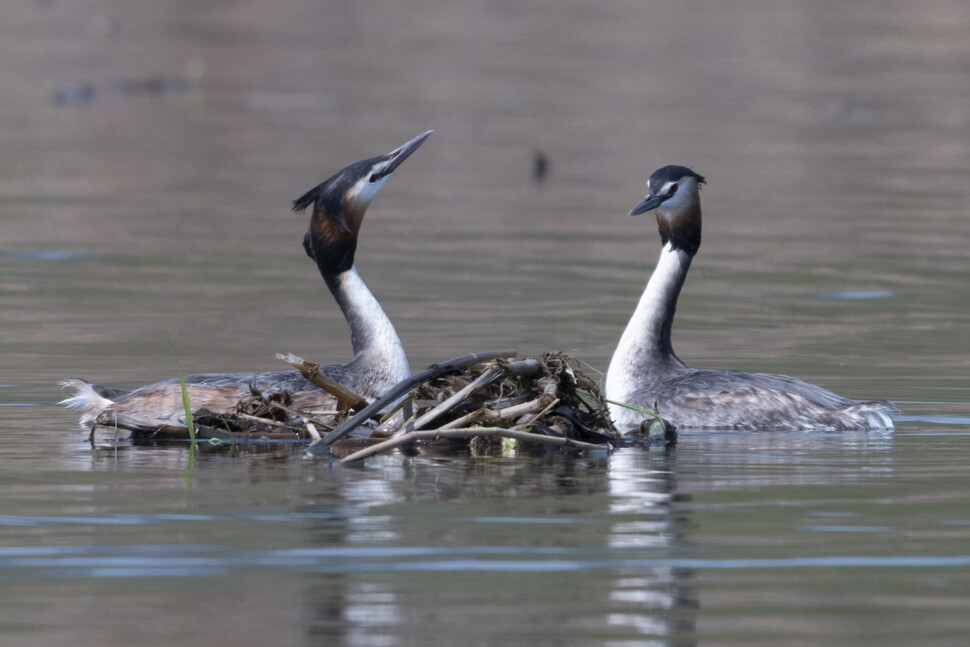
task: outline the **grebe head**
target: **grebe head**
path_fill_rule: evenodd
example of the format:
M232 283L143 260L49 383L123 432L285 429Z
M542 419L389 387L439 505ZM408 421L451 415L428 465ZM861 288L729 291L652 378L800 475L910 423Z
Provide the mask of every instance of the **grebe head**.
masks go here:
M671 165L660 168L651 175L647 182L647 194L630 212L631 216L641 214L656 208L658 225L663 243L692 255L696 253L700 245L701 231L700 185L706 182L703 176L684 166Z
M304 239L304 247L308 255L315 260L323 275L340 273L348 270L353 266L357 240L364 213L393 171L418 148L434 131L429 130L387 154L367 159L346 167L293 202L294 211L300 212L313 205L310 227Z

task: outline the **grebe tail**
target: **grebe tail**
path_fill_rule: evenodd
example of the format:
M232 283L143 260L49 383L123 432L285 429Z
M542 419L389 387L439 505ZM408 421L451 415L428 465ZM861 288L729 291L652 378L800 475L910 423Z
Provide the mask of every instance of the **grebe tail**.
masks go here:
M683 166L666 166L652 173L647 183L647 194L629 213L634 216L655 209L662 245L658 263L617 346L607 371L605 388L607 399L660 414L681 428L779 429L830 430L861 429L893 429L894 406L885 401L855 401L789 376L689 368L675 353L670 339L678 299L692 261L701 244L701 222L700 185L706 182L702 176ZM628 407L610 404L611 414L620 427L632 427L649 417Z
M359 232L365 212L392 172L434 132L428 130L390 153L358 162L343 169L293 202L294 211L301 212L312 206L310 222L303 244L306 253L316 264L327 286L350 326L353 357L349 363L320 367L321 372L364 397L373 399L409 375L409 365L402 343L393 325L357 272L354 261ZM62 386L74 389L74 394L60 403L81 413L81 426L92 427L107 413L121 426L137 430L159 426L184 424L184 410L179 379L171 379L126 392L75 378L62 381ZM289 390L293 408L300 410L333 410L333 397L306 380L297 370L255 373L190 375L184 378L192 409L227 414L254 388L265 395Z

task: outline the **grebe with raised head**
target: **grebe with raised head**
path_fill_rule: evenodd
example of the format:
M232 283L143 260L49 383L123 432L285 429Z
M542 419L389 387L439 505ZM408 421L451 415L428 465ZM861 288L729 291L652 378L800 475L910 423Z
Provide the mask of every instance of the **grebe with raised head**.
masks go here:
M434 132L428 131L387 154L364 160L346 167L293 202L294 211L301 212L312 206L313 210L303 244L306 253L315 263L350 327L353 359L345 364L319 367L322 373L366 398L375 398L409 375L408 359L395 328L357 272L354 261L359 232L365 212L392 172ZM76 394L61 403L81 411L81 425L93 426L102 414L113 411L115 420L130 422L137 428L185 424L180 381L176 378L127 391L119 390L74 378L62 382L62 386L73 388ZM254 388L266 395L286 390L292 394L292 407L301 410L333 409L334 397L306 380L298 370L256 373L191 375L184 378L193 411L204 409L214 413L228 413Z
M691 263L701 243L701 208L699 190L704 178L687 167L671 165L653 172L647 183L647 194L630 212L631 217L655 209L663 247L655 269L616 348L606 375L606 397L610 400L655 412L681 428L779 429L800 430L892 429L894 407L887 401L858 401L845 398L824 389L789 376L691 368L682 362L672 349L671 334L676 304ZM649 417L628 407L610 404L611 414L620 427L635 426Z

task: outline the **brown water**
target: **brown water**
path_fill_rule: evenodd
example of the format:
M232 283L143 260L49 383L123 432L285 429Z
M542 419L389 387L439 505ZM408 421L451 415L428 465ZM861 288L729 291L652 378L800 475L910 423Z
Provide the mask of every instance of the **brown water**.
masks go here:
M876 3L415 2L391 6L356 2L192 3L35 0L9 6L0 25L0 219L0 642L20 645L323 644L374 645L964 645L970 632L970 402L967 263L970 150L970 8L964 2ZM398 327L415 368L469 351L514 346L524 355L559 348L602 371L659 250L652 219L626 217L653 168L684 163L705 175L705 240L679 308L675 340L680 356L695 365L790 373L858 398L888 397L903 410L894 434L690 434L673 450L576 457L511 454L497 459L381 457L360 470L329 467L290 450L226 452L131 447L103 435L93 449L60 406L57 380L76 375L123 387L173 376L176 358L186 372L280 369L274 353L290 351L321 362L345 361L350 351L344 323L299 245L306 221L288 213L288 202L345 164L389 150L430 127L437 134L395 174L368 214L357 265ZM552 161L543 184L530 177L536 149Z

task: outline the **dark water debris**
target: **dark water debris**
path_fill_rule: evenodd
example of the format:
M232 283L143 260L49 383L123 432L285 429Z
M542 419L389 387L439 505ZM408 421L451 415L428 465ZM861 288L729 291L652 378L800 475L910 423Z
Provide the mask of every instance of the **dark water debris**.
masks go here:
M183 73L171 75L159 74L142 77L126 78L100 83L84 81L71 82L57 87L51 92L51 103L56 106L71 107L83 106L98 101L122 101L142 97L186 94L197 90L204 74L205 64L199 59L192 59L186 65Z

